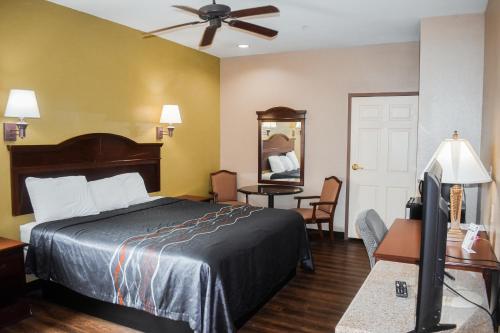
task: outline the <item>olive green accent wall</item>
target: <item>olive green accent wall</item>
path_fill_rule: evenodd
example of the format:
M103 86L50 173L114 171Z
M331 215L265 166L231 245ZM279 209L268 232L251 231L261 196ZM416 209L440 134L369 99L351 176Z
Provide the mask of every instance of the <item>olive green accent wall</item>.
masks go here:
M177 125L173 139L165 137L162 152L162 195L207 194L209 173L219 168L219 58L158 38L143 39L138 31L41 0L0 0L0 111L3 116L10 88L31 89L36 91L41 119L30 119L26 140L18 140L16 144L54 144L78 135L94 132L106 132L126 136L138 142L156 142L155 131L163 104L176 104L180 105L183 124ZM11 213L9 157L5 142L0 149L0 236L19 238L19 225L34 220L31 215L14 218ZM3 118L3 122L16 120Z

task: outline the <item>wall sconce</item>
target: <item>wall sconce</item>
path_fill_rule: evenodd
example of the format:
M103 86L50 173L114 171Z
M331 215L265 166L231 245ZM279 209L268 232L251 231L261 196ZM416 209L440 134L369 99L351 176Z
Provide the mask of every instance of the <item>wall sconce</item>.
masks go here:
M262 125L266 132L266 135L269 136L272 128L276 128L277 127L277 123L275 122L264 122L263 125Z
M178 105L164 105L162 111L160 119L160 124L168 124L167 133L163 127L156 127L156 134L157 140L161 140L164 136L166 134L171 137L173 136L174 128L173 124L177 124L182 123L179 107Z
M296 130L300 131L299 132L300 135L301 133L301 122L292 122L289 127L291 128L291 133L292 137L295 137L296 133Z
M35 92L31 90L24 90L12 89L10 92L4 117L13 118L19 118L19 122L15 123L3 123L4 131L4 141L16 141L18 135L22 139L26 137L26 129L28 125L24 120L26 118L40 118L39 110L36 98Z
M299 134L300 136L302 133L301 126L301 122L299 121L300 122L296 122L295 127L297 130L298 128Z

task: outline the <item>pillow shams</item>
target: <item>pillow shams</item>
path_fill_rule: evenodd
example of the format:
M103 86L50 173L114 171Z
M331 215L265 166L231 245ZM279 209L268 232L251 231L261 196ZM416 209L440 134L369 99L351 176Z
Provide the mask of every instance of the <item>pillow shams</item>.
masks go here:
M279 172L283 172L286 170L279 156L269 156L268 159L272 172L279 173Z
M83 176L68 176L70 177L48 178L40 178L28 177L25 181L28 192L34 212L36 222L45 222L81 216L95 215L100 213L93 200L88 187L86 178Z
M289 151L291 152L287 152L286 156L289 158L292 163L294 167L294 169L300 169L300 164L296 155L295 151Z
M127 199L128 205L131 205L143 203L149 201L150 199L149 195L145 187L145 184L143 179L138 172L133 173L128 173L122 174L115 176L121 183L121 187L123 190Z
M285 169L285 171L291 171L295 169L295 168L292 162L287 156L283 155L279 156L279 157Z
M126 208L129 206L127 197L122 185L122 183L119 178L115 177L111 177L93 181L88 182L89 189L92 196L97 207L101 211L107 211L117 209Z

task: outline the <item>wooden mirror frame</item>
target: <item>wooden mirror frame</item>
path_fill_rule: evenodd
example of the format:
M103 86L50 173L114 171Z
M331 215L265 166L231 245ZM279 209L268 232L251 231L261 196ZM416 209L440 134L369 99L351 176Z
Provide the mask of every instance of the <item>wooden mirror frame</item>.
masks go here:
M305 120L306 110L296 110L286 107L280 106L271 108L265 111L257 111L258 127L258 182L266 184L291 185L300 186L304 186L305 137ZM300 122L301 126L300 147L301 151L300 160L300 180L295 182L295 181L266 180L262 179L262 156L263 152L262 129L262 122Z

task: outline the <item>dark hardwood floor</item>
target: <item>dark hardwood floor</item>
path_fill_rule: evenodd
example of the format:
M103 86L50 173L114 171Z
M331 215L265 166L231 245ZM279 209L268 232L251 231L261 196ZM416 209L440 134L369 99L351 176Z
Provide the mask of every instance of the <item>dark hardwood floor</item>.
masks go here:
M353 240L345 241L338 236L332 244L329 240L320 241L312 237L311 245L317 271L313 274L297 269L297 276L284 288L280 291L255 315L249 320L239 332L247 333L286 332L333 332L334 328L369 272L370 268L366 252L362 242ZM101 332L105 333L122 332L137 332L128 328L81 313L66 308L35 297L30 297L33 304L33 316L13 326L9 327L0 332L35 332L39 333L54 332Z
M317 333L324 332L333 332L335 326L340 319L358 290L364 281L370 270L369 262L363 242L355 240L345 241L338 236L332 244L327 240L317 242L313 236L311 244L316 270L314 274L306 273L298 269L297 276L255 315L246 324L239 332L246 333L257 332L261 333L272 332L313 332Z

